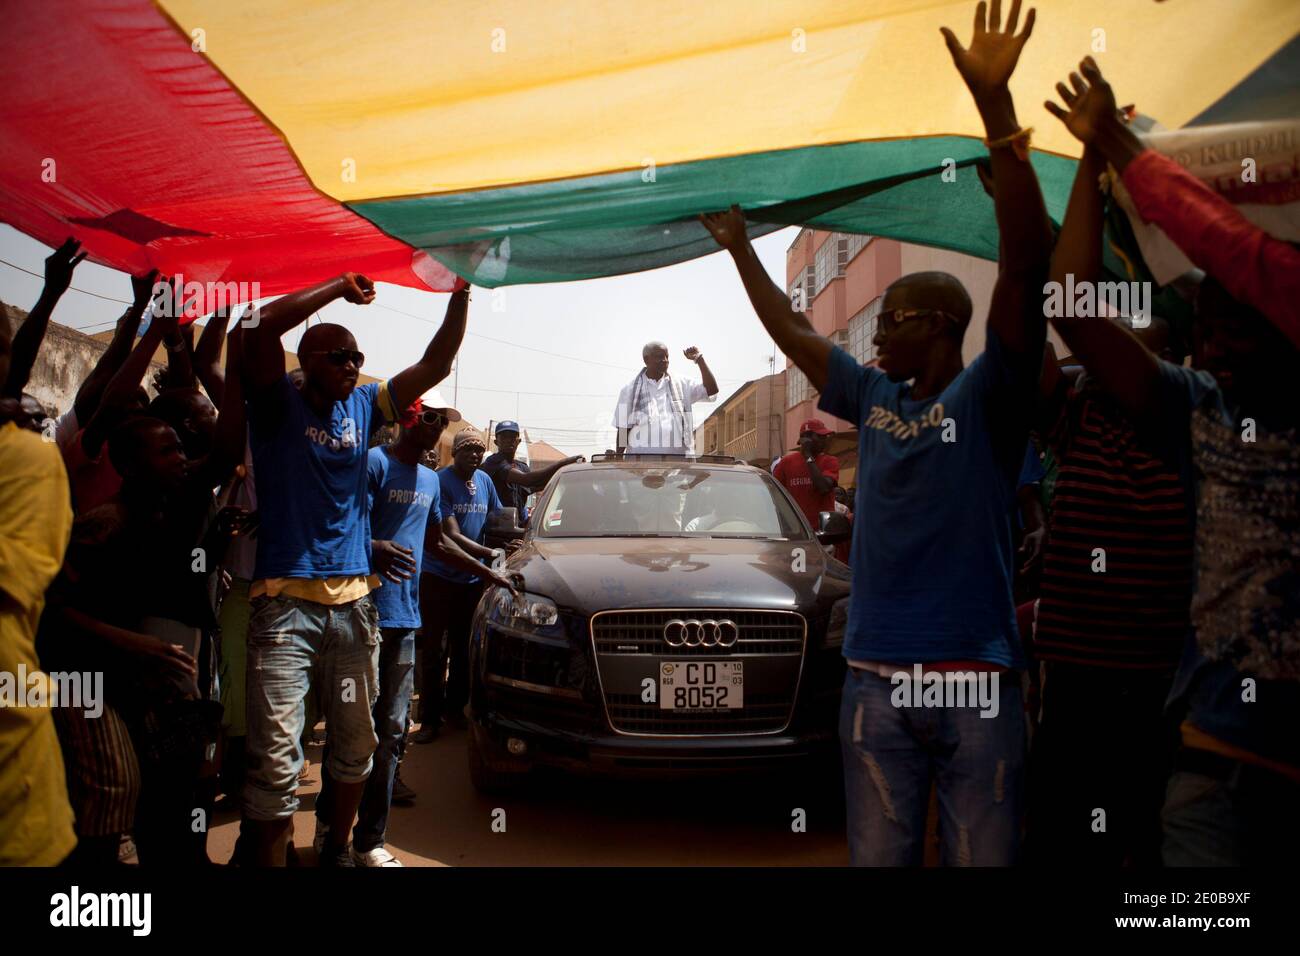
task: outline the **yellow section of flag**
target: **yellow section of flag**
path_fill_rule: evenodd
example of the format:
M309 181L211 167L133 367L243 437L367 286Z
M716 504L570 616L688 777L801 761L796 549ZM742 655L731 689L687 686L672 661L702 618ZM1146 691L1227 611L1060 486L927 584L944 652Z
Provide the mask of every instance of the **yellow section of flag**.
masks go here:
M968 45L976 3L927 0L483 0L335 0L159 0L159 6L192 38L201 29L205 54L284 135L318 189L343 202L495 187L773 150L860 140L951 134L982 136L981 124L938 31L946 24ZM1039 0L1037 24L1012 81L1020 122L1035 127L1034 148L1078 156L1078 144L1040 106L1083 56L1094 56L1121 99L1172 128L1185 123L1248 75L1300 29L1300 4L1293 0Z

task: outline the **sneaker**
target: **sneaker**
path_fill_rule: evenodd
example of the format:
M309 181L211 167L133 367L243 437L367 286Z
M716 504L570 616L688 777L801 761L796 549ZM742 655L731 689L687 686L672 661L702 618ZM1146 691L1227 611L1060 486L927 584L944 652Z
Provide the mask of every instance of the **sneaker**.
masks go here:
M313 840L313 848L319 856L322 853L329 833L329 826L317 819L315 834Z
M403 867L402 863L398 860L382 845L371 850L362 852L351 848L351 859L355 867Z
M338 850L323 849L318 860L318 866L322 868L354 868L358 865L354 859L350 843L345 848Z
M393 804L412 804L418 794L410 786L405 784L401 777L400 778L400 770L395 776L393 786L392 799Z
M435 724L423 724L419 730L410 738L415 744L426 744L431 743L437 739L439 735L439 727Z

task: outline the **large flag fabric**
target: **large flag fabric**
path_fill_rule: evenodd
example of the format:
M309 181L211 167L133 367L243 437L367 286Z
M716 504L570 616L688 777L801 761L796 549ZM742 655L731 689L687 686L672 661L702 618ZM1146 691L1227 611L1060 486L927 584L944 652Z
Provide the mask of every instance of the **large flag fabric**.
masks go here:
M265 295L347 268L400 284L448 289L455 273L480 286L571 280L643 270L706 254L716 249L695 215L740 203L758 235L795 223L887 236L995 259L998 243L991 207L970 164L986 154L977 115L938 32L946 24L967 43L976 3L965 0L659 0L651 5L607 0L432 0L48 0L13 6L0 45L1 198L5 220L50 244L75 234L98 261L135 271L150 265L198 279L259 280ZM1053 218L1063 214L1079 146L1040 105L1083 56L1093 54L1123 99L1173 129L1204 115L1232 122L1244 85L1300 32L1300 5L1293 0L1039 0L1037 25L1012 82L1021 123L1035 127L1033 159ZM45 159L57 166L57 182L41 179Z

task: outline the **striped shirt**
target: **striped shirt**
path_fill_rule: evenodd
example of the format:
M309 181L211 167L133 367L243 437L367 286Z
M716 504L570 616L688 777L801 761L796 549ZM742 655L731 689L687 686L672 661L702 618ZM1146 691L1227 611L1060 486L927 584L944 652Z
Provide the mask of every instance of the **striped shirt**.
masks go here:
M1097 666L1172 672L1176 668L1188 634L1193 565L1192 524L1186 490L1174 465L1156 456L1125 415L1100 392L1083 385L1082 391L1070 390L1046 436L1060 463L1048 533L1044 547L1039 608L1034 644L1038 658Z

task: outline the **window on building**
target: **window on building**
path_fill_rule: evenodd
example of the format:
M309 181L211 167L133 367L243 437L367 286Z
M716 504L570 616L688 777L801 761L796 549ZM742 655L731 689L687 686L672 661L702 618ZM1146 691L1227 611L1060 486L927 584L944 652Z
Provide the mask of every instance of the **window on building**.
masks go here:
M795 366L790 366L787 370L786 407L791 408L807 400L816 398L818 394L812 387L806 375Z
M848 326L848 340L847 351L861 364L867 364L877 358L877 350L872 341L876 332L883 296L877 296L873 301L850 319Z
M848 234L847 238L848 242L848 248L847 257L850 262L873 238L869 235L857 234Z
M818 291L823 290L831 280L843 275L849 259L849 241L846 235L838 233L831 233L818 249L815 258L815 286Z

